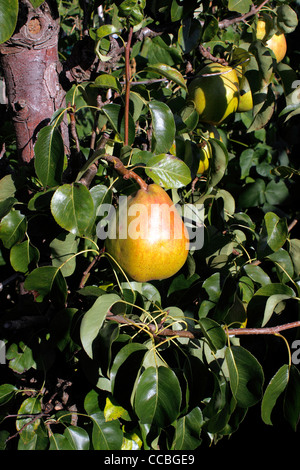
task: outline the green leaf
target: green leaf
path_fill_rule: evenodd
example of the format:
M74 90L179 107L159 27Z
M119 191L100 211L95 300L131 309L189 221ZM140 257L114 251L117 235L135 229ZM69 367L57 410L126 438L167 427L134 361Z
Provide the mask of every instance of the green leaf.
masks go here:
M272 180L266 185L265 195L267 203L271 204L272 205L278 205L282 204L288 199L289 195L289 191L284 181L283 180L275 181L277 180Z
M44 188L58 186L61 182L64 163L64 144L59 130L52 126L46 126L39 131L37 140L34 148L35 156L34 166L37 175L44 187Z
M17 23L18 13L19 8L18 7L18 0L0 0L0 43L7 41L11 37L14 32Z
M93 445L93 450L120 450L122 445L123 438L123 434L118 420L110 421L106 422L103 411L99 411L101 412L93 413L90 417L93 421L92 439Z
M265 257L278 250L283 246L286 241L288 234L288 230L287 223L285 218L281 218L271 211L265 214L261 231L260 236L257 247L258 257L261 258Z
M19 344L13 343L7 351L6 357L9 362L9 368L15 372L21 374L28 370L32 367L36 367L36 364L33 358L32 350L23 342L21 341Z
M203 418L202 413L199 407L194 407L188 414L177 420L175 427L176 428L174 440L172 446L172 450L182 450L186 451L195 449L199 446L201 442L200 435L202 426L204 422Z
M267 425L272 425L271 416L272 411L276 403L278 398L282 393L285 389L288 383L289 377L289 367L286 363L278 370L269 383L267 387L263 396L261 407L261 413L262 419Z
M251 0L229 0L228 5L228 9L231 11L235 11L242 14L248 13L252 4Z
M0 221L0 238L2 241L4 246L9 249L15 244L23 240L27 227L27 222L25 216L18 210L13 209Z
M14 270L20 272L24 273L28 272L29 267L31 263L37 263L39 259L39 252L37 248L32 245L28 239L27 240L19 244L14 245L11 249L10 254L10 262Z
M294 31L296 28L298 24L298 19L297 14L289 5L285 4L283 4L278 7L276 11L277 16L276 17L277 26L283 33L288 34Z
M209 141L212 151L212 161L210 165L209 170L208 184L211 186L216 186L224 176L227 167L228 161L228 153L226 148L223 143L216 139L210 139Z
M20 436L22 440L25 444L31 441L40 424L40 418L33 420L31 416L25 418L18 418L16 421L16 425L17 431L21 431ZM39 395L38 397L32 397L25 399L18 410L18 414L20 415L24 414L31 415L37 414L41 412L41 403Z
M79 183L75 183L73 184L66 184L59 187L54 194L51 201L51 212L56 222L64 229L78 236L83 236L86 232L94 215L94 205L92 197L88 189L83 185Z
M61 267L61 272L64 277L68 277L74 273L76 266L76 255L78 248L79 241L73 233L63 232L53 239L49 245L51 251L52 265L55 267Z
M246 273L254 282L259 283L261 286L272 283L270 278L260 266L251 264L244 265L244 269Z
M17 189L13 178L12 175L5 175L0 181L0 201L3 201L14 196Z
M154 72L162 76L167 78L168 80L173 81L178 85L184 88L185 89L187 89L186 82L182 75L178 70L173 67L169 66L170 65L159 63L161 64L152 64L145 69L145 70Z
M43 266L35 269L30 273L28 275L25 281L24 286L26 290L36 292L37 294L35 301L42 302L47 295L50 295L54 303L61 306L64 306L67 296L67 287L66 282L60 271L60 269L55 267L49 266Z
M278 251L268 256L267 259L271 260L271 261L275 264L278 278L280 282L284 283L289 282L291 278L293 278L294 273L294 269L292 260L288 252L282 248L281 247Z
M126 407L129 405L135 382L142 364L142 362L148 349L145 345L137 343L131 343L124 346L117 354L112 365L110 373L110 377L112 385L112 392L117 400Z
M257 178L255 182L248 184L242 189L241 188L241 193L238 199L238 205L244 209L251 207L255 207L264 204L265 200L265 182L262 178Z
M300 416L300 373L296 366L292 364L290 368L289 374L289 378L285 394L284 401L284 414L286 418L292 427L293 430L296 431Z
M218 323L213 320L209 318L200 318L199 323L200 327L204 335L207 340L210 347L214 352L224 347L226 343L226 335L224 330Z
M63 435L56 433L51 433L50 436L49 441L50 439L50 445L49 450L72 450L71 444L69 442L67 438Z
M166 154L159 154L161 155L156 155L149 159L146 166L145 171L148 176L153 179L154 182L164 187L165 189L178 188L185 186L190 183L191 179L191 175L190 171L188 167L183 161L176 157L172 155Z
M154 100L149 103L149 109L151 114L153 130L152 141L152 152L157 154L161 154L165 153L169 151L174 141L175 135L175 124L173 114L167 104Z
M13 197L9 197L9 198L2 200L0 200L0 219L1 219L10 212L10 211L18 200Z
M111 89L110 88L119 92L121 92L121 85L116 77L110 74L106 74L104 73L99 75L91 86L94 87L100 88Z
M45 0L30 0L30 2L34 8L37 8L44 3Z
M188 17L183 20L183 24L179 27L178 34L178 42L184 54L188 53L196 47L200 40L202 29L200 22L198 20Z
M113 103L102 106L101 110L105 115L109 121L113 129L118 135L120 139L124 142L125 136L125 122L124 109L120 105ZM135 136L135 124L130 113L129 116L128 142L129 146L133 143Z
M83 347L85 351L89 357L93 358L93 343L99 332L103 324L107 314L111 308L116 302L120 301L120 297L115 294L106 294L96 299L93 305L84 315L81 323L80 330L80 336Z
M180 385L174 372L170 369L161 366L159 367L149 367L144 371L139 380L135 394L134 401L135 411L142 423L160 427L164 427L172 423L178 417L182 398Z
M267 284L258 289L250 301L248 305L248 317L250 322L254 324L258 323L264 326L270 319L277 305L284 300L291 299L296 296L293 290L288 286L284 284L278 283L270 283L272 284Z
M296 276L299 276L300 274L300 239L290 239L289 242L289 253L292 260L293 261L294 269Z
M0 405L2 405L6 403L11 399L12 399L15 394L15 392L17 389L18 388L11 384L4 384L0 385Z
M230 385L233 395L237 401L238 406L245 408L255 405L261 398L262 394L262 388L264 380L264 374L261 366L255 357L246 349L240 346L233 346L226 349L225 358L229 373Z
M89 450L90 445L90 441L89 436L86 430L80 427L71 425L72 426L68 426L64 432L64 435L68 441L73 451L74 450Z

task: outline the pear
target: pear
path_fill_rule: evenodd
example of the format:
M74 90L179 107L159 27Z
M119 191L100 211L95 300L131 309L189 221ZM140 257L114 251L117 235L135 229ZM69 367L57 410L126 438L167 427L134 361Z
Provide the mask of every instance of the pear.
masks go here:
M162 280L170 277L180 270L187 258L189 249L189 243L188 232L178 211L173 202L164 189L156 184L149 184L147 189L139 189L135 194L128 197L124 208L120 205L113 215L109 225L107 238L105 244L106 250L129 277L138 282L146 282L152 280Z

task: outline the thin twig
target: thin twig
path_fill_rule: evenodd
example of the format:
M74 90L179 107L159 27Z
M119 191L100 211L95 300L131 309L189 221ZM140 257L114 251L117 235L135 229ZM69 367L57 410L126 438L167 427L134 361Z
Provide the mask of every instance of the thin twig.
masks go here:
M257 6L253 5L252 6L249 12L240 16L229 19L226 19L219 22L219 28L222 29L228 28L231 25L236 24L236 23L245 21L248 18L254 15L260 11L263 6L267 4L270 0L264 0L261 4Z
M107 319L115 321L120 324L125 324L134 328L140 328L141 324L147 328L147 330L156 336L161 336L165 337L172 336L177 336L183 338L195 339L202 336L202 331L194 330L174 330L170 328L165 328L157 329L157 325L151 323L147 324L141 323L137 323L121 315L115 315L109 310L107 314ZM300 321L284 324L273 327L251 328L244 328L230 329L226 328L226 333L228 336L251 335L275 335L282 331L295 328L300 327Z
M226 332L228 336L245 335L275 335L282 331L283 331L294 328L300 327L300 321L297 321L289 323L280 325L272 327L252 328L243 328L231 329L227 329Z
M68 107L68 111L70 118L70 128L71 134L75 142L77 152L80 153L80 146L79 139L77 133L76 127L75 110L75 104L72 108L71 103L69 103Z

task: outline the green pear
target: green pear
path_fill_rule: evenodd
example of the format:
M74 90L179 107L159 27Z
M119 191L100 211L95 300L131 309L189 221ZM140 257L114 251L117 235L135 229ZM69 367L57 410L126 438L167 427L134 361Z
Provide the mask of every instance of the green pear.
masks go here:
M187 259L189 248L188 232L179 213L171 199L163 188L156 184L149 184L147 190L141 188L135 194L128 197L126 207L118 207L109 224L108 235L106 241L106 250L129 277L138 282L144 282L169 278L181 269Z

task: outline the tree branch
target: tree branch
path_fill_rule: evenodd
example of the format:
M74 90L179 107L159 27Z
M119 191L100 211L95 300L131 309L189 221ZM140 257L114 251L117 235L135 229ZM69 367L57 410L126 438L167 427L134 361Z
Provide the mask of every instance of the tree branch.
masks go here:
M134 328L140 328L141 325L155 336L160 337L176 336L183 338L195 339L203 336L202 331L194 330L174 330L170 328L157 328L157 325L150 323L137 323L121 315L115 315L109 310L107 314L107 319L115 321L120 324L124 324L130 326ZM275 335L281 332L286 330L295 328L300 327L300 321L284 324L273 327L259 328L245 328L229 329L227 327L225 331L228 336L253 335Z
M243 15L229 19L226 19L219 22L219 27L220 29L224 29L228 27L233 24L244 21L248 18L254 15L260 11L263 6L267 4L270 0L264 0L261 4L257 6L253 5L252 6L249 12Z

